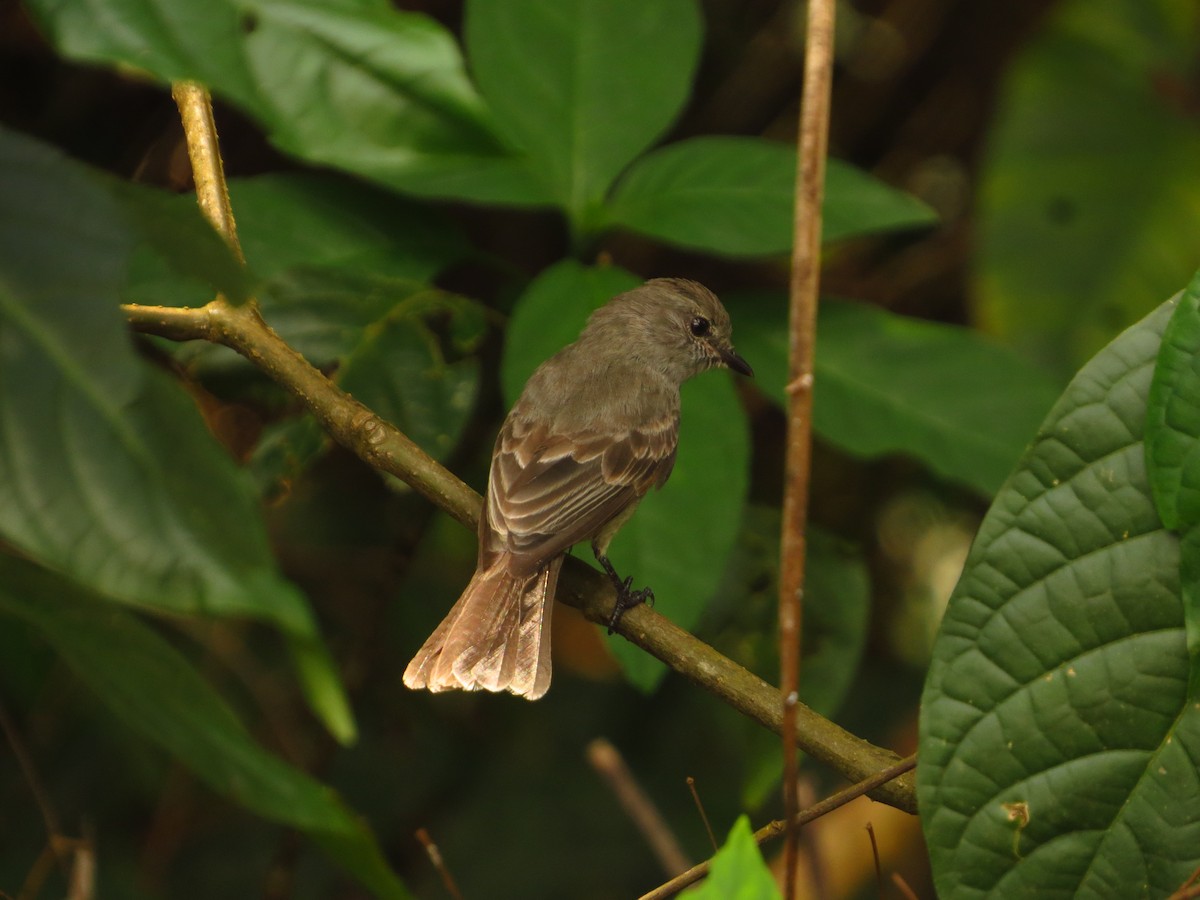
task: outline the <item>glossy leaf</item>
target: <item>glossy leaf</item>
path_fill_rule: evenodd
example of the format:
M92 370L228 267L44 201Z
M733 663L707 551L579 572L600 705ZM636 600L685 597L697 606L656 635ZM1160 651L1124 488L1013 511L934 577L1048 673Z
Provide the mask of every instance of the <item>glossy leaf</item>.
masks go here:
M636 162L620 182L604 213L603 224L624 227L677 245L729 256L755 256L787 253L791 249L796 155L794 146L754 138L704 137L690 139L655 150ZM828 160L823 211L823 241L830 242L867 233L929 225L936 221L933 212L918 200L893 189L843 162Z
M347 871L380 897L405 898L410 894L388 866L369 829L328 788L270 754L254 742L230 709L177 650L136 618L63 579L22 560L0 555L0 613L34 626L87 688L128 726L168 751L214 790L263 817L304 831Z
M210 435L192 401L162 373L136 356L116 302L133 242L107 194L76 165L27 139L0 134L0 192L10 199L0 214L0 536L29 556L118 601L175 613L249 616L272 622L288 633L305 664L302 674L318 712L341 740L353 737L352 718L304 597L275 568L251 483Z
M660 601L660 609L683 628L692 627L717 589L734 545L748 486L749 439L747 422L728 374L710 371L683 387L680 445L669 485L647 496L613 542L609 555L618 571L632 576L636 585L651 585ZM512 398L536 364L577 337L591 312L614 294L637 285L637 278L619 269L590 269L565 261L542 274L518 301L506 342L504 384ZM620 639L611 644L632 680L642 688L652 688L666 671L663 665Z
M407 310L389 316L365 334L357 347L348 355L339 379L340 385L385 419L395 425L434 457L441 458L453 450L475 404L479 383L479 361L473 356L448 362L437 336L427 327L423 314L440 312L460 317L476 314L479 309L465 299L456 304L453 297L417 306L410 303ZM482 317L478 315L477 320L482 334Z
M700 51L701 20L694 0L660 0L651 4L635 0L535 0L516 4L505 0L471 0L467 7L466 40L473 75L495 113L497 123L513 146L528 156L531 170L577 227L584 225L589 207L598 204L620 171L664 133L686 100Z
M1200 688L1200 367L1200 278L1196 278L1182 295L1163 337L1150 390L1146 431L1147 466L1156 509L1165 526L1181 535L1181 573L1189 652L1193 662L1192 685Z
M983 170L979 202L978 311L984 326L1068 374L1121 330L1177 290L1196 268L1196 248L1191 232L1200 209L1200 125L1187 110L1187 89L1200 43L1200 10L1171 0L1120 0L1106 3L1072 0L1055 7L1043 30L1015 62L1008 77Z
M939 896L1145 897L1168 896L1200 865L1200 769L1200 707L1187 697L1189 671L1179 579L1180 542L1163 527L1155 511L1145 464L1143 434L1151 376L1172 305L1166 304L1113 342L1081 370L1046 418L1034 443L995 500L983 523L945 615L922 700L918 800Z
M746 815L738 817L724 845L712 859L710 872L701 885L686 892L683 896L697 900L778 900L781 895L774 877L764 861Z
M916 457L938 473L990 495L1001 485L1055 397L1054 382L1021 357L968 329L906 318L860 304L824 300L818 317L813 424L817 434L848 451L868 458L898 452ZM778 405L786 404L787 342L785 301L782 296L758 295L730 299L737 345L756 368L756 382Z
M186 0L102 0L82 5L33 0L27 5L58 50L73 59L136 66L165 82L195 79L255 118L278 147L308 161L334 166L407 192L493 202L548 203L523 163L501 148L490 124L488 112L466 76L456 39L429 16L394 10L388 3L365 0L332 4L310 0L215 0L200 8Z
M848 694L861 663L870 621L871 581L866 563L861 554L830 533L810 524L808 531L803 620L803 676L800 682L800 700L827 718L835 718ZM706 621L724 623L713 644L752 671L771 677L780 668L777 622L780 510L751 504L742 519L736 550L719 593L706 615ZM776 793L783 773L779 737L747 722L744 757L747 769L741 801L746 809L758 809Z
M230 181L231 201L238 217L239 236L248 262L259 277L268 280L289 271L304 269L345 270L427 283L449 265L471 252L462 234L451 221L428 208L346 178L310 173L278 173Z

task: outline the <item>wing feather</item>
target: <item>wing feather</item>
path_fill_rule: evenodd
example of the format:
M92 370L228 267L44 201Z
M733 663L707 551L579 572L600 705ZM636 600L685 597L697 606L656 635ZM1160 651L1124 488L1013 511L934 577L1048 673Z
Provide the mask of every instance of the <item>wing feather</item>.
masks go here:
M530 572L578 542L592 538L627 507L667 480L674 462L679 419L674 415L613 435L591 431L569 435L553 434L542 424L533 425L511 416L502 429L493 458L488 494L488 549L510 553L513 573Z

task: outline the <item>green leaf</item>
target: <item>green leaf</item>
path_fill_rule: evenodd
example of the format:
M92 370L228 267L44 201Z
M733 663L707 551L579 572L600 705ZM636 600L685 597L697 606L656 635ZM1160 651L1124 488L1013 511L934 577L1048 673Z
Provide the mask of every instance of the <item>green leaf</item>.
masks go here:
M298 270L347 271L366 272L379 276L427 283L452 263L463 258L471 251L462 233L450 220L428 208L346 178L312 173L277 173L229 182L232 206L237 214L239 235L247 260L259 277L268 280Z
M979 204L978 315L988 329L1069 374L1120 330L1177 290L1197 266L1192 231L1200 209L1200 124L1187 110L1188 89L1200 43L1200 10L1171 0L1120 0L1106 3L1072 0L1056 6L1042 33L1023 52L1010 71L982 173Z
M159 270L168 273L165 280L184 279L194 281L204 286L204 303L219 292L232 302L242 304L253 295L256 278L233 254L229 247L200 212L195 202L182 202L178 195L113 179L105 179L106 186L122 206L126 221L136 234L141 249L150 253L158 262ZM172 305L176 298L167 294L146 298L146 303Z
M989 509L947 609L921 703L918 800L939 896L1162 897L1179 887L1200 862L1200 769L1200 707L1187 698L1189 670L1180 597L1180 542L1163 528L1155 510L1145 466L1143 432L1154 364L1173 306L1168 303L1123 334L1082 369L1050 412L1036 440Z
M1163 337L1150 390L1146 428L1146 461L1157 512L1165 526L1181 535L1181 570L1188 648L1192 663L1192 685L1200 690L1200 454L1200 280L1198 275L1181 297Z
M712 859L709 874L701 885L686 892L685 896L698 900L776 900L782 896L773 876L764 861L755 840L747 817L743 815L737 819L724 845Z
M891 187L873 176L849 164L833 159L827 159L823 209L822 240L825 244L863 235L933 226L938 222L936 212L915 197Z
M138 358L122 323L117 297L133 243L105 190L89 182L82 168L27 140L0 132L0 193L10 200L0 212L0 536L29 556L118 601L174 613L248 616L272 622L309 649L306 685L315 687L318 633L306 600L275 568L252 485L206 429L193 402L167 377ZM330 699L336 676L330 667L320 678L324 700L316 708L339 739L349 740L353 729L346 701Z
M828 532L811 525L808 530L804 596L802 667L799 698L808 706L830 719L836 716L850 690L861 663L870 620L871 580L862 553ZM779 647L777 629L780 509L750 505L743 517L735 553L716 600L706 614L706 621L726 622L713 644L753 672L771 673L779 670ZM783 763L778 736L747 724L744 755L747 773L742 789L742 804L749 809L759 809L776 790L781 780Z
M609 555L618 571L632 576L636 584L652 586L665 612L684 629L693 626L716 590L734 546L748 487L749 439L746 418L729 377L722 373L709 373L684 385L679 450L669 484L662 491L650 493L614 540ZM532 368L578 336L591 312L615 294L638 285L637 278L621 269L590 269L566 260L543 273L517 302L507 337L502 375L507 397L514 401ZM662 664L622 641L613 641L612 648L633 681L645 690L653 687L666 672Z
M578 230L585 225L589 208L598 204L619 172L664 133L686 100L700 52L702 22L694 0L602 0L536 0L519 4L497 0L472 0L468 3L465 32L472 73L496 115L497 123L514 147L526 154L533 172Z
M679 448L669 483L661 490L647 495L632 518L614 539L608 555L619 573L634 577L635 587L649 585L655 590L659 610L683 629L693 629L718 588L736 541L749 486L750 430L730 375L713 371L683 385ZM635 686L648 691L655 687L667 671L664 665L627 641L614 636L609 644Z
M399 307L363 336L358 346L348 355L338 380L341 386L394 425L434 457L443 458L454 449L474 407L479 384L480 369L478 359L471 356L448 362L437 337L424 322L428 315L440 313L460 319L472 316L482 329L483 322L478 307L463 298L427 294Z
M333 791L270 754L253 741L230 709L177 650L137 619L63 579L22 560L0 555L0 613L28 623L39 631L83 683L128 726L164 748L214 790L263 817L304 831L348 872L380 897L407 898L410 894L388 866L370 830L341 801Z
M310 0L215 0L199 8L187 0L101 0L83 5L44 0L30 0L28 7L58 50L69 58L139 67L166 83L192 78L255 117L278 147L308 161L338 167L403 191L429 196L450 196L487 202L548 203L524 165L502 149L489 122L489 115L466 75L458 46L452 35L428 16L397 11L379 0L347 0L334 4Z
M1053 381L1018 355L968 329L905 318L866 305L825 300L819 311L815 365L813 428L822 437L852 453L869 458L895 451L915 456L939 474L989 495L999 488L1056 395ZM739 349L756 368L756 383L779 405L786 405L787 361L786 302L782 296L761 295L730 298Z
M756 256L788 253L792 243L796 155L794 146L753 138L704 137L690 139L655 150L635 163L619 183L604 214L603 224L624 227L677 245L729 256ZM928 225L936 221L933 212L918 200L882 184L873 177L837 160L828 160L823 208L823 240L827 243L862 234Z
M501 369L501 382L506 403L510 406L516 402L528 378L541 363L578 337L589 315L615 295L636 288L641 282L635 275L618 267L588 267L571 260L563 260L540 274L527 288L515 305L506 333L505 349Z

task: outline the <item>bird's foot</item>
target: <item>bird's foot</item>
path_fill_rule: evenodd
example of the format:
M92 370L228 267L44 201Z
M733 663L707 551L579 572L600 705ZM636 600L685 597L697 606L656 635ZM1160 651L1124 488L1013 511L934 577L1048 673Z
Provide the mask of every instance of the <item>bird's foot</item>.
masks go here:
M642 588L637 590L632 590L632 575L622 580L606 556L597 554L597 559L612 581L616 594L616 601L608 625L608 635L613 634L619 620L626 610L643 603L653 605L655 598L653 590L649 587Z

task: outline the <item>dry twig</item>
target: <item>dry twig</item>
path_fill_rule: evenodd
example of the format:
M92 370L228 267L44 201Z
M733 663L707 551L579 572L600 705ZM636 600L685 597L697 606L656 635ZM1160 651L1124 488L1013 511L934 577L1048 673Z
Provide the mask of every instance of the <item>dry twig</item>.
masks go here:
M653 802L642 788L628 768L618 750L606 739L596 738L587 746L587 760L610 786L622 807L646 840L668 878L692 866L678 841Z
M759 845L778 836L788 830L794 830L838 808L884 784L911 771L916 766L916 755L911 755L890 767L831 796L796 815L790 820L774 820L753 833L755 841ZM639 900L666 900L707 875L712 861L707 860L642 896Z
M812 383L820 257L821 215L830 102L835 11L835 0L808 0L804 75L799 130L789 320L789 403L781 542L779 603L781 686L783 701L784 806L787 819L793 818L798 808L795 733L795 707L798 701L803 585L805 576L807 516L811 454ZM785 847L785 897L794 897L798 860L797 835L787 835Z

